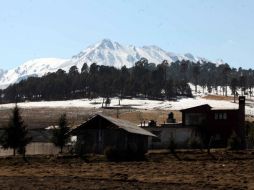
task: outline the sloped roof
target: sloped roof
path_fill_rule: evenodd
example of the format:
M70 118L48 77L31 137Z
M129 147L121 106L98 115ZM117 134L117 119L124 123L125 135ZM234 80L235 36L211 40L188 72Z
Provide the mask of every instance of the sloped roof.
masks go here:
M216 111L237 111L240 109L236 108L230 108L226 109L224 108L220 108L216 107L218 108L211 108L211 110Z
M152 133L140 127L135 124L128 121L123 120L114 118L107 116L106 116L102 114L96 114L96 115L87 121L83 124L74 129L75 130L83 126L88 122L92 120L98 118L96 117L100 117L108 121L113 124L117 127L126 131L130 133L143 135L147 136L151 136L156 137L156 135L152 134Z
M194 110L198 109L205 108L211 109L212 107L211 106L207 104L202 104L204 105L194 106L196 107L191 107L184 109L180 110L181 112L185 111Z

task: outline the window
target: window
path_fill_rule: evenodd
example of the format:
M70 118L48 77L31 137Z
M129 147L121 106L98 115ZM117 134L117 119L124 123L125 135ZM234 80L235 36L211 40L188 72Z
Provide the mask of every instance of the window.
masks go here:
M215 113L214 117L216 121L217 120L227 120L227 113Z

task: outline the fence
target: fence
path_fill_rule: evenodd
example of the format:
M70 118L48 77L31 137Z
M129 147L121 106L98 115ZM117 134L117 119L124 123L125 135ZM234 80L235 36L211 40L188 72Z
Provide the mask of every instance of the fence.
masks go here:
M26 154L29 155L54 155L59 153L59 148L55 146L54 145L54 144L47 142L34 142L27 145L26 150ZM1 146L0 149L0 156L8 156L13 155L13 149L3 149Z

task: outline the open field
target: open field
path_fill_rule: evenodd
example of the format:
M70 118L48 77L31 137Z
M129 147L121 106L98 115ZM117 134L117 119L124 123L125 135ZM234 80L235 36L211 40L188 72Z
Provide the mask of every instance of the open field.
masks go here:
M149 154L146 161L138 162L108 162L102 157L97 156L83 160L76 158L62 158L41 156L29 157L28 159L30 164L26 163L20 158L0 158L0 189L24 190L52 190L62 189L66 190L93 189L157 189L161 190L166 189L175 189L179 190L192 189L233 189L237 190L246 189L254 189L254 152L234 152L236 153L221 151L213 152L211 156L199 151L178 152L176 157L170 154ZM21 113L27 125L31 128L39 128L57 124L57 120L62 113L66 113L70 124L73 126L83 122L90 116L96 113L101 113L127 120L138 124L142 121L147 121L153 119L162 124L166 120L169 110L158 109L154 110L148 109L123 108L118 110L116 108L110 109L79 107L21 107ZM11 108L0 108L0 127L6 126L11 113ZM178 123L182 120L180 111L173 111ZM248 116L247 120L253 120L253 116Z
M169 111L161 110L148 110L126 109L119 109L117 112L117 109L103 109L81 108L21 108L21 114L25 122L29 128L38 128L45 127L53 125L56 125L61 114L66 113L70 124L72 126L79 124L87 120L87 118L95 113L102 113L113 117L117 117L118 112L118 118L128 120L134 123L138 124L142 121L148 121L152 119L157 121L158 123L162 123L166 121ZM11 109L0 109L0 128L6 126L10 117L11 113ZM178 111L171 111L174 112L177 122L181 121L181 113Z
M222 151L220 152L213 152L212 155L198 151L190 152L178 152L176 157L170 154L151 154L147 156L147 161L135 162L120 162L118 163L105 161L103 157L90 157L83 160L77 158L33 157L28 158L30 164L25 163L19 158L0 158L0 189L10 189L15 190L23 189L30 190L39 189L43 190L72 189L129 189L207 189L233 189L237 190L246 189L254 189L254 152L239 152L235 153Z
M203 97L204 99L217 100L222 100L233 101L234 99L234 97L232 96L228 96L214 95L208 95ZM236 97L236 101L238 98L239 97Z
M176 110L152 110L130 109L119 109L118 112L116 108L112 109L105 109L79 108L72 107L68 108L43 108L21 108L21 114L25 122L29 128L38 128L45 127L53 125L56 125L61 114L66 113L69 121L69 125L73 126L77 125L85 121L90 116L96 113L102 113L113 117L117 117L117 111L118 113L118 117L121 119L127 120L134 123L138 124L142 121L148 121L154 119L158 124L166 122L168 112L173 112L177 122L181 122L182 120L181 112ZM10 108L6 109L0 109L0 128L5 127L8 123L8 121L11 115L12 110ZM254 117L246 115L246 120L249 121L254 122Z

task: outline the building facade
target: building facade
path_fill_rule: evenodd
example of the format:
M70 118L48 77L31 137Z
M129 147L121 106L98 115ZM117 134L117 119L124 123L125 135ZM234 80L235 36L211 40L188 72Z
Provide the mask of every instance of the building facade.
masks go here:
M71 134L77 136L77 141L76 152L80 154L90 153L103 154L106 148L112 148L116 149L120 151L125 151L130 149L137 152L142 153L146 153L148 150L148 136L155 137L155 135L148 131L137 126L136 125L126 121L98 114L93 117L84 123L80 125L76 128L72 130Z
M170 140L173 139L177 145L178 148L187 148L189 143L191 139L195 139L200 137L199 131L201 130L211 137L213 144L210 146L217 147L223 147L227 146L228 139L234 131L241 140L241 145L244 149L246 145L245 134L245 97L241 96L239 98L239 107L236 109L221 109L213 108L207 104L180 110L182 113L182 123L176 123L171 112L169 115L166 123L158 125L147 125L142 127L147 130L148 130L158 137L149 137L149 149L164 149L169 147Z

